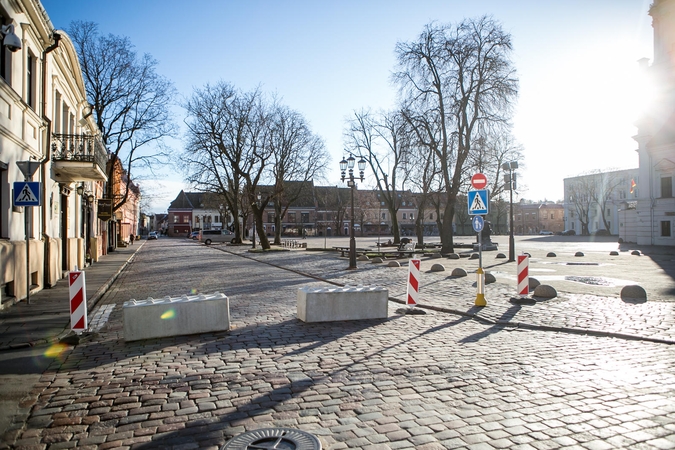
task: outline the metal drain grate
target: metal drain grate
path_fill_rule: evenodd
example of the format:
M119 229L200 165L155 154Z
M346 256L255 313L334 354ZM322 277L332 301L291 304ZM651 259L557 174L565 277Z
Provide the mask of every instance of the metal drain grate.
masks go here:
M223 450L267 450L271 449L282 450L321 450L322 446L318 438L311 434L303 431L289 428L266 428L249 431L234 437L220 449Z

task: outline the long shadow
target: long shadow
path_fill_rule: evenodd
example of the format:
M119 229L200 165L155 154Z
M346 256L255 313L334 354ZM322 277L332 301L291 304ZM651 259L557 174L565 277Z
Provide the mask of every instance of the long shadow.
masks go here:
M296 380L251 398L247 403L237 406L235 411L217 417L217 423L215 427L213 417L191 421L186 428L165 434L160 438L144 444L138 444L135 448L143 449L160 448L170 448L175 446L195 444L195 436L207 430L212 432L215 428L223 431L220 440L212 435L208 441L199 441L199 446L203 447L207 445L222 445L222 440L228 441L236 434L228 434L226 430L235 426L231 422L250 419L259 416L280 413L276 408L285 402L299 396L317 384L339 376L343 373L348 373L350 368L362 363L373 356L395 349L399 345L413 341L418 338L470 320L470 317L461 317L456 320L430 328L408 339L393 344L343 366L332 372L315 377L306 376L302 379ZM306 351L315 349L321 346L314 345L307 348Z
M518 312L521 308L521 306L516 304L510 307L497 319L497 323L482 331L466 337L460 340L461 343L474 343L479 341L484 338L496 333L504 329L504 325L499 322L509 321L515 317Z
M639 250L643 256L640 257L648 257L662 269L666 275L670 277L673 282L671 287L665 291L665 295L675 296L675 247L655 246L640 246L633 244L621 243L619 246L619 251L624 252L629 252L635 250Z

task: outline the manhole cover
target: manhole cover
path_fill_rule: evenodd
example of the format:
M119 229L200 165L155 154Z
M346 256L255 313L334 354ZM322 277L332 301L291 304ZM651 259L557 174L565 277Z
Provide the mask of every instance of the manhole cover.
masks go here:
M321 450L321 442L313 435L304 431L288 428L266 428L246 432L233 438L220 449L223 450L258 450L267 449L290 450Z

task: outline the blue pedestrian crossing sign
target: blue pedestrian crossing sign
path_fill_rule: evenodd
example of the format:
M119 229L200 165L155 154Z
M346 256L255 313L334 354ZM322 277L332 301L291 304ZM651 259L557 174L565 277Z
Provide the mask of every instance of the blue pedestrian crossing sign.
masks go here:
M18 207L23 206L41 206L40 195L40 182L14 182L13 185L14 190L13 194L14 206Z
M472 190L468 191L468 215L483 215L488 214L489 210L489 202L488 191L485 189L481 190Z

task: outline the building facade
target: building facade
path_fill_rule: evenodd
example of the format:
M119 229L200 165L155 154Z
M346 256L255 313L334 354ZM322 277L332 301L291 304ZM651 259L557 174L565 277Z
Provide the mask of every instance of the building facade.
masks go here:
M634 208L628 203L622 215L626 226L622 239L644 245L662 245L675 246L675 192L673 187L675 175L675 0L654 0L649 12L652 17L654 56L651 66L644 68L654 91L653 98L637 123L638 133L634 138L638 144L639 164L639 194Z

